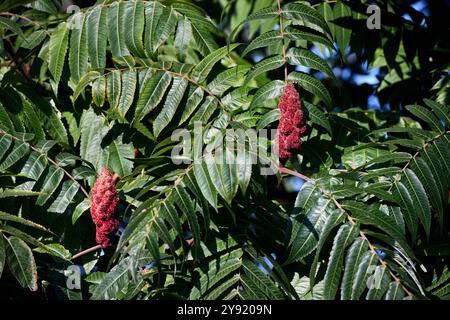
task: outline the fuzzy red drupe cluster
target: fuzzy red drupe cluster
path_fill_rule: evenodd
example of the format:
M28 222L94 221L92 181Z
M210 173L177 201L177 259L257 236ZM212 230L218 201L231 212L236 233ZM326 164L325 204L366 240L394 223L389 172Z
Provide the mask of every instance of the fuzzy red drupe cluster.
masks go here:
M102 168L101 173L96 182L92 190L91 207L91 215L96 227L96 240L104 249L112 244L112 238L117 231L119 226L119 220L116 213L116 208L119 200L115 186L115 182L112 175L106 168Z
M300 98L299 94L292 83L288 83L285 88L279 102L279 107L281 115L278 127L277 137L278 155L281 163L284 164L288 160L292 158L293 154L299 151L301 143L302 143L301 138L305 133L307 128L306 125L306 121L301 106Z

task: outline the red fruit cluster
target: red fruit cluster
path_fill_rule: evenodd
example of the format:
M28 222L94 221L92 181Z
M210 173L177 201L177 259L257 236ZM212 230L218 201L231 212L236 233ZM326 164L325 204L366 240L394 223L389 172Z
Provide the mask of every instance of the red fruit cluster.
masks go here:
M96 240L104 249L112 244L112 239L119 227L119 220L116 214L116 208L119 200L115 186L115 182L112 175L106 168L102 168L101 173L92 190L91 207L91 215L96 227Z
M293 154L299 151L301 143L302 143L301 138L305 133L307 128L306 125L306 121L301 106L300 97L293 84L290 83L285 86L284 92L279 101L279 108L281 113L281 117L279 122L277 135L278 155L281 163L285 163L288 159L292 158Z

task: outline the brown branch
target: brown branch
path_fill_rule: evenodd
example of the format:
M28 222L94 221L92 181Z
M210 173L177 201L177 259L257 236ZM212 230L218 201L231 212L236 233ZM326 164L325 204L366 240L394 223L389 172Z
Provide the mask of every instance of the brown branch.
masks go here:
M74 255L71 259L72 260L74 260L86 254L91 252L102 248L101 245L97 245L95 246L94 246L78 253Z
M278 8L279 21L280 27L279 25L280 35L282 39L282 51L284 67L284 72L285 82L287 82L288 76L287 72L286 55L286 51L284 39L284 28L282 15L281 4L281 0L277 0Z
M89 194L79 182L67 171L63 168L55 161L46 155L46 153L38 148L35 147L29 144L31 149L39 153L45 155L49 162L50 162L54 165L59 169L63 170L64 174L71 180L79 184L80 188L80 189L88 199L90 198Z
M43 27L43 25L35 21L34 21L23 15L18 14L9 12L2 12L0 15L15 17L17 17L21 19L25 20L35 25L44 31L48 36L50 35L48 31Z
M388 264L382 259L378 255L375 248L364 233L360 229L359 233L360 237L367 243L369 248L372 253L377 255L379 263L388 271L391 276L399 285L403 290L411 299L415 295L404 286L399 278L393 272L390 268ZM432 138L428 141L419 149L416 152L408 162L404 166L401 170L403 172L407 169L413 160L426 148L432 143L436 140L445 135L450 134L450 130L442 132L438 135ZM354 226L357 224L353 218L346 211L333 195L326 191L322 189L321 190L323 193L328 195L333 201L337 208L345 212L350 223ZM390 186L389 191L398 180L399 179L394 179Z
M188 73L183 73L172 71L171 70L160 67L152 66L139 66L137 67L133 67L134 70L153 69L151 70L161 71L169 74L172 76L179 77L183 78L189 82L200 88L209 95L212 99L216 100L219 105L219 108L225 109L226 108L221 99L216 95L206 86L201 84L197 81L189 77ZM116 69L114 68L105 68L105 70L111 70L111 71L103 75L106 76L110 73L116 70L122 71L127 70L129 70L129 68Z
M5 41L5 46L4 46L7 53L19 68L19 70L24 77L25 79L30 80L31 76L30 77L31 69L30 65L23 63L22 59L18 57L14 48L14 46L10 38L6 38Z
M283 173L298 177L298 178L308 181L312 179L302 174L292 170L288 169L284 167L279 167L279 169L278 169L280 173Z
M14 62L16 66L18 66L20 71L24 77L28 80L30 80L31 68L30 64L24 63L22 59L17 56L16 51L13 44L9 38L5 38L6 44L5 49L7 53ZM0 12L0 16L5 16L16 17L29 22L35 25L39 28L43 30L48 36L50 36L49 32L45 29L43 25L23 15L18 14L9 12Z
M364 233L360 230L359 233L360 237L367 243L370 250L373 254L376 254L380 263L390 274L393 279L397 282L407 295L411 298L414 296L402 283L400 279L395 275L389 267L387 263L378 255L375 248L371 243ZM337 208L338 208L347 214L347 218L352 225L352 226L356 226L357 223L354 220L346 211L342 206L335 198L334 196L329 194L329 195L333 201Z
M55 161L48 156L45 152L40 149L33 146L29 143L22 140L16 137L1 129L0 128L0 133L5 134L13 138L14 140L23 142L27 143L32 150L36 152L45 156L49 162L56 166L58 169L62 170L67 177L71 180L78 184L80 187L80 189L88 199L90 198L89 194L79 182L68 172L63 168Z
M313 5L310 7L314 7L312 8L320 6L322 4L327 3L325 4L335 3L338 1L336 0L329 0L331 1L320 2Z
M0 67L9 67L13 68L17 66L16 65L15 61L11 60L12 61L6 61L0 62Z
M430 139L426 143L422 145L422 147L418 149L408 162L405 164L401 170L403 174L409 166L410 166L412 161L415 160L416 157L420 155L420 152L424 150L435 141L448 134L450 134L450 130L446 130L448 131L444 131ZM395 178L394 178L388 190L389 191L391 191L395 183L401 179Z

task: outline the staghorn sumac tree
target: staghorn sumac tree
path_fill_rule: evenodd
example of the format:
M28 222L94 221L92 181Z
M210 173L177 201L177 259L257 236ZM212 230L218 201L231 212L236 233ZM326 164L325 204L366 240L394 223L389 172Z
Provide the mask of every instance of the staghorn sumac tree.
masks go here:
M446 299L450 297L448 190L450 182L450 110L448 98L448 36L444 27L450 8L442 1L424 1L423 13L408 1L374 1L380 7L381 29L367 29L368 4L343 1L282 1L278 0L198 1L99 1L95 3L39 0L0 3L0 233L0 291L2 296L74 299L343 299ZM65 272L75 266L82 267L81 288L67 287ZM372 98L378 99L382 107L373 109ZM175 156L171 151L179 146L182 151ZM182 129L182 135L172 136L176 130Z

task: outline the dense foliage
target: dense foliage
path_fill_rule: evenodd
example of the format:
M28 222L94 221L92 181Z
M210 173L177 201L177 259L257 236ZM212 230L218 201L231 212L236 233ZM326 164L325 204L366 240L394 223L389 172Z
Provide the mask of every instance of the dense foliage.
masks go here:
M0 292L3 297L78 299L391 299L450 299L450 218L448 214L450 177L449 32L449 9L444 1L418 1L427 7L421 12L412 6L413 1L278 1L274 0L200 1L109 1L5 0L0 3L0 242ZM272 135L259 136L257 147L253 141L259 129L276 129L281 115L277 105L287 83L295 84L307 124L299 152L283 165L271 151ZM119 202L115 213L120 217L119 230L112 246L96 247L96 230L90 213L92 188L103 167L114 173ZM381 18L381 29L368 29L368 4L375 2ZM375 84L355 83L355 77L376 68ZM81 272L80 288L68 286L74 270ZM372 94L379 99L382 108L367 108L367 100ZM305 182L294 196L288 185ZM176 138L171 133L183 127ZM180 146L192 147L181 153Z

